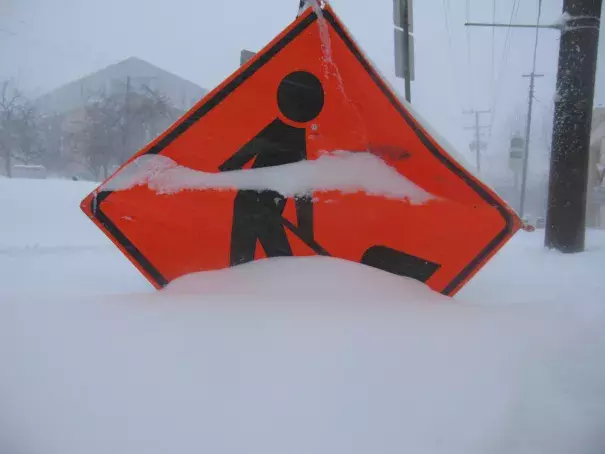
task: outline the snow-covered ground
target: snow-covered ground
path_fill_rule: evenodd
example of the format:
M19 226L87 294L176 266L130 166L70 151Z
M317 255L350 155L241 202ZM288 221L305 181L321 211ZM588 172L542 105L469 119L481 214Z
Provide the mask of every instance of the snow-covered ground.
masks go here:
M277 259L184 278L162 292L156 292L79 210L79 202L94 185L62 181L0 180L0 454L324 453L509 454L601 453L605 448L605 284L602 271L605 260L605 232L589 232L587 253L569 256L542 249L542 232L519 233L453 301L431 292L418 283L355 264L325 258Z

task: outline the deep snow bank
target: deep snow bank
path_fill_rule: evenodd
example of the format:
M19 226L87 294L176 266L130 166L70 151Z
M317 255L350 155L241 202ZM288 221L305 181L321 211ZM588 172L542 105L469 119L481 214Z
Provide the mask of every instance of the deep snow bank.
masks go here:
M455 302L431 292L420 284L353 263L324 258L273 259L226 270L184 277L157 294L79 211L78 202L91 188L69 182L0 182L0 210L12 210L10 224L3 224L3 247L14 249L0 256L0 452L42 454L260 452L476 454L491 453L600 453L605 445L605 335L602 328L605 317L597 262L605 264L605 236L591 233L588 253L569 257L542 250L540 234L519 234L475 279ZM572 274L573 286L561 277ZM68 249L73 245L98 249ZM49 248L26 247L37 243Z

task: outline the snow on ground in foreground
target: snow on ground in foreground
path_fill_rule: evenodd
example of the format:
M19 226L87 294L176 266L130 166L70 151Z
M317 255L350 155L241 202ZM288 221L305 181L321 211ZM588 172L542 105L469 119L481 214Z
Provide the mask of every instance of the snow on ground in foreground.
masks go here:
M73 294L77 295L139 291L150 291L146 280L118 253L110 242L79 209L80 201L98 185L89 183L53 180L9 180L0 177L0 295L25 294Z
M568 257L541 249L541 234L519 234L453 301L429 291L423 285L356 264L324 258L268 260L231 269L184 277L161 293L155 292L79 211L78 201L93 187L87 184L55 181L0 181L0 362L0 453L56 454L157 453L396 453L601 453L605 444L605 304L602 265L605 261L605 234L591 231L588 253Z

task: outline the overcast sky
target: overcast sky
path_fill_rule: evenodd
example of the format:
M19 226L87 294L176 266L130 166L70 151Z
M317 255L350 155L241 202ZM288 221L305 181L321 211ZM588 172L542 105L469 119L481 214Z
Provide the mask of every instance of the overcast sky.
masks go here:
M37 95L128 57L137 56L210 90L238 67L241 48L259 50L295 18L299 0L101 0L0 0L0 79L14 78L29 95ZM413 104L437 131L472 160L468 145L473 133L462 128L473 124L473 118L461 114L464 109L491 109L494 115L482 117L485 124L494 123L483 170L490 174L507 175L506 154L510 132L522 127L526 111L528 80L521 75L530 72L534 34L530 29L497 29L464 27L464 21L492 21L492 0L416 0L414 6L416 78L412 88ZM403 92L403 82L394 77L392 15L392 0L331 0L331 4L365 51L391 83ZM546 76L537 80L532 140L534 145L532 171L537 174L544 172L552 109L559 35L557 31L541 30L537 70ZM496 0L496 22L504 22L535 23L538 0ZM561 15L562 0L543 0L542 23L553 22ZM596 104L605 104L605 77L600 76ZM605 43L600 48L601 61L605 61Z

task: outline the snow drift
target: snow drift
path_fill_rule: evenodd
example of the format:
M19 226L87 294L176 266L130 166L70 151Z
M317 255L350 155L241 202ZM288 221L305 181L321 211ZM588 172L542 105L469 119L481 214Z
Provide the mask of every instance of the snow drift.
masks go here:
M0 254L0 357L3 365L0 383L0 453L56 454L254 452L478 454L491 453L600 453L604 445L605 394L603 281L596 263L605 261L605 235L591 231L589 252L572 257L542 251L540 234L519 234L454 301L429 291L422 284L353 263L326 258L270 259L226 270L187 276L157 293L79 212L76 201L90 190L89 185L69 182L0 181L0 210L12 217L13 226L32 224L28 236L14 228L2 231L4 246L13 245L11 254ZM32 242L45 237L43 244L54 247L39 252ZM65 249L72 241L95 250ZM563 276L574 277L573 290Z

